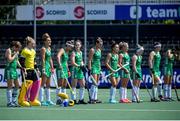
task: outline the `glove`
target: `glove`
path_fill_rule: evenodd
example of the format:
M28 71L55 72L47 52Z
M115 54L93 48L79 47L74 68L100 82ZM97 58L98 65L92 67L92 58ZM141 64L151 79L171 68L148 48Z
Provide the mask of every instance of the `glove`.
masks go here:
M80 68L83 72L86 72L86 69L84 65L81 65Z
M91 70L89 68L88 73L88 75L91 75Z
M54 68L51 68L51 72L54 73Z
M136 77L138 78L142 78L141 77L139 73L136 73Z
M44 67L42 70L43 75L44 74L46 74L45 69Z

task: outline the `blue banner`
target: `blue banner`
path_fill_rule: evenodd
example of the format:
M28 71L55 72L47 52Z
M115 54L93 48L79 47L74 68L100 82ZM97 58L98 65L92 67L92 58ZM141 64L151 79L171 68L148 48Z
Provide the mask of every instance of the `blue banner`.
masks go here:
M145 88L145 83L150 89L152 86L152 82L151 77L149 73L149 69L147 68L142 68L143 75L143 79L141 85L142 88ZM99 87L104 88L109 88L111 85L110 80L107 78L102 78L106 76L105 75L109 74L108 73L106 68L103 68L103 70L101 74L99 83ZM172 79L173 83L172 82L173 86L175 81L176 84L176 87L179 88L180 88L180 70L179 68L175 68L173 74L173 81ZM91 81L90 76L89 78L87 73L86 75L86 81L90 82L91 83L92 83L92 79ZM163 80L164 76L162 74L161 77L162 82L164 82ZM130 81L128 84L128 87L131 87ZM119 82L118 86L119 88L120 84Z
M180 5L139 5L138 8L138 18L141 20L155 20L160 19L158 20L167 19L180 19ZM131 20L136 19L136 6L134 5L115 5L115 20Z

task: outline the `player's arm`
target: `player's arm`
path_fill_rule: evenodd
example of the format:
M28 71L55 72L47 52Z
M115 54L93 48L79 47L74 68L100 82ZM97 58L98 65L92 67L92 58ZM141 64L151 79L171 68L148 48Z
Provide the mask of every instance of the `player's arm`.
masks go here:
M91 70L91 66L93 65L91 65L94 53L94 49L92 48L91 48L89 53L88 64L88 69Z
M135 73L137 73L136 64L137 60L137 56L135 54L132 58L132 68Z
M153 64L154 56L154 52L152 51L149 56L149 66L151 73L155 72L153 70Z
M122 69L123 71L124 69L125 73L129 73L127 69L125 67L124 68L122 63L123 61L123 55L121 53L119 56L119 62L118 63L119 65Z
M45 55L46 49L44 47L40 49L42 50L40 51L41 53L42 64L42 68L45 69Z
M51 56L50 59L51 72L54 73L54 66L53 61Z
M7 57L8 62L11 62L18 56L19 52L17 52L12 56L11 57L11 53L10 49L7 49L5 55L6 59Z
M61 58L64 52L64 49L62 47L58 52L57 57L57 61L59 69L62 69L61 60Z
M105 64L108 69L112 72L115 72L114 68L113 70L112 68L109 64L110 61L112 56L111 57L111 53L108 53L108 54L106 58Z
M79 66L81 65L78 65L75 61L75 53L73 51L71 57L71 62L72 66L80 67Z

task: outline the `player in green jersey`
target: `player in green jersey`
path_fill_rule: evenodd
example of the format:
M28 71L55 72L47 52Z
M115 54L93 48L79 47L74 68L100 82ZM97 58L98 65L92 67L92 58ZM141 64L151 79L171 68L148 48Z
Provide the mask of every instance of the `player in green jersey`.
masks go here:
M56 99L57 99L56 103L58 106L61 102L60 97L57 95L60 93L66 93L66 90L67 82L66 82L68 78L71 74L69 70L68 65L69 56L72 51L74 47L74 40L71 40L66 42L66 46L65 48L61 48L58 53L57 56L57 60L58 66L56 70L56 73L58 81L58 89L56 89L56 96L57 94Z
M5 53L5 58L7 61L7 63L5 69L5 79L7 79L7 107L19 107L19 106L16 101L17 99L18 92L19 88L19 83L18 79L17 66L21 67L20 62L19 64L18 58L19 52L21 48L21 43L18 41L12 41L10 45L10 48L7 49ZM13 84L13 82L15 86L13 89Z
M133 93L133 89L132 92L132 102L137 102L136 100L135 93L136 94L138 99L140 100L139 97L140 84L142 79L142 71L141 66L142 60L142 56L144 49L142 46L138 45L136 49L136 53L133 55L132 60L132 75L134 90L135 94Z
M101 50L103 45L103 41L99 36L96 40L96 44L95 47L91 48L89 54L89 59L88 63L89 75L93 74L92 75L94 79L95 79L97 84L98 84L101 71ZM90 89L91 99L89 103L101 103L101 101L97 99L99 98L97 98L98 92L98 87L92 84Z
M52 73L54 73L54 70L53 63L51 55L52 55L51 52L51 38L48 33L44 33L46 34L43 34L42 39L44 43L44 45L41 49L42 66L42 76L41 87L39 93L39 99L40 101L42 106L54 105L55 104L51 101L50 90L51 74ZM45 87L46 100L45 102L43 98L44 96L44 89Z
M152 51L151 52L149 56L149 62L150 74L152 78L152 82L153 86L152 91L153 99L151 99L151 102L157 102L161 101L157 99L156 96L156 94L158 89L158 94L160 99L163 100L165 99L162 96L162 82L160 78L160 75L161 73L159 68L161 60L160 49L161 51L161 44L159 42L155 42L154 45L154 50Z
M124 65L128 63L130 63L130 57L128 53L128 47L129 49L128 43L124 42L122 42L121 45L121 50L122 50L120 54L119 55L119 65L124 68L122 68L122 69L120 77L121 77L121 86L120 90L121 94L121 98L119 102L122 103L131 103L131 102L127 97L127 85L130 78L130 66L129 64L123 67L123 66Z
M109 103L117 103L116 98L115 100L116 94L116 88L119 82L119 73L115 71L120 67L118 63L119 59L118 52L119 54L119 45L117 43L113 42L111 47L112 51L109 53L108 54L106 59L106 63L105 63L107 68L109 69L109 73L113 73L112 72L114 73L110 76L110 80L112 85L110 91L110 96Z
M73 79L71 83L72 85L72 89L75 94L71 94L72 101L73 99L76 104L76 89L77 83L78 81L80 86L79 93L79 99L78 103L81 104L87 104L84 100L85 83L83 72L81 67L85 66L84 65L82 53L81 48L82 45L80 40L77 40L75 43L75 49L72 53L71 58L71 62L73 67L72 74L72 79Z

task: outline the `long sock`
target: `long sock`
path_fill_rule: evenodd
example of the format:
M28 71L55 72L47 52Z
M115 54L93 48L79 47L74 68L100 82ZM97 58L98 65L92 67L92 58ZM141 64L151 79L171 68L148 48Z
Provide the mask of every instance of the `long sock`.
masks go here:
M121 100L124 99L124 88L122 86L120 89L120 94Z
M168 85L168 97L171 98L172 98L172 93L171 95L172 91L172 86L171 85L172 84Z
M18 88L14 88L13 90L12 97L12 101L15 102L17 101L18 90L20 90Z
M91 99L94 100L95 94L95 87L96 86L92 85L90 90L91 94Z
M71 98L72 100L76 100L76 88L74 87L72 87L72 89L74 93L73 95L71 92Z
M51 101L50 96L50 88L46 88L46 99L47 101Z
M111 85L110 92L110 100L113 100L113 87Z
M124 98L127 99L127 88L124 88Z
M62 87L62 93L65 93L66 95L66 88Z
M97 100L98 98L97 99L98 91L98 87L96 87L95 90L95 98L93 99Z
M153 98L156 98L157 94L157 86L153 86L152 91Z
M136 93L137 96L137 87L135 86L133 87L132 88L132 100L135 101L136 101L136 98L134 93ZM134 89L134 90L133 91L133 89Z
M39 93L39 99L41 103L44 99L43 96L44 98L44 87L41 87Z
M85 88L84 87L80 87L79 92L79 99L82 100L84 99L84 94Z
M56 88L56 100L60 99L61 98L57 95L60 93L61 93L61 88L60 86L57 90Z
M157 88L158 90L158 95L162 95L162 84L158 84Z
M12 101L12 89L7 89L7 94L6 92L7 98L7 103L11 103Z
M164 97L167 98L168 98L168 90L169 92L168 88L168 84L164 84L163 88L164 86Z
M139 100L140 96L140 87L137 87L137 93L136 93Z

